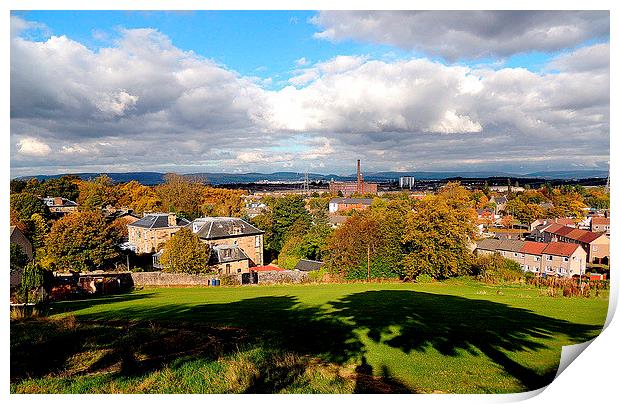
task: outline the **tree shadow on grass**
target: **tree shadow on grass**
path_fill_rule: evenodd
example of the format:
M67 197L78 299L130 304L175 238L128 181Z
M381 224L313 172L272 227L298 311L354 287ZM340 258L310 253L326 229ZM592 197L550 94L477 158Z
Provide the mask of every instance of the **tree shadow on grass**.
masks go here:
M510 375L518 380L526 390L533 390L549 384L553 379L555 371L541 375L510 358L505 352L539 351L547 348L544 341L564 335L573 343L580 343L589 340L599 333L602 327L573 323L539 315L527 310L485 300L477 300L460 297L409 291L384 290L351 294L332 304L336 311L333 315L346 319L356 328L366 330L369 338L408 353L412 351L423 352L432 347L445 356L458 356L460 349L476 356L480 351ZM401 330L394 333L395 326Z
M166 366L174 368L200 358L215 360L226 354L261 347L295 355L299 358L317 358L322 361L339 365L359 364L353 375L356 392L414 392L386 368L373 370L365 360L366 348L360 339L360 331L371 339L407 353L433 348L445 356L458 356L462 350L476 355L481 352L522 384L527 391L549 384L553 377L552 373L541 375L510 358L507 352L536 351L546 348L544 341L563 335L576 344L593 337L600 327L572 323L538 315L530 311L488 301L402 290L386 290L355 293L330 303L334 310L301 304L295 296L258 297L226 303L147 305L126 305L122 308L77 316L78 320L98 326L112 328L106 332L86 330L86 336L54 340L60 345L49 344L38 348L59 351L51 359L43 354L42 362L51 360L51 364L20 363L19 352L14 362L16 349L28 350L28 342L14 344L12 323L11 350L11 379L46 374L53 371L62 371L74 353L100 348L105 353L82 371L84 375L104 369L112 369L120 375L128 376L149 373ZM261 360L255 374L244 392L279 393L302 379L307 362ZM28 366L40 367L38 371L32 371Z

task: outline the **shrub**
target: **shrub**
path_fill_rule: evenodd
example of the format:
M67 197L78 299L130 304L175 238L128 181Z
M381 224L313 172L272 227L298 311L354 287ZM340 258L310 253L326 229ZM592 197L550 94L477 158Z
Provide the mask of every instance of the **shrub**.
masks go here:
M223 275L221 276L220 277L220 284L223 286L233 286L240 285L240 281L238 276L234 275Z
M524 275L524 274L519 264L511 260L507 259L496 253L492 255L482 255L475 258L473 268L474 272L480 280L488 283L509 282L519 281Z
M433 281L433 279L430 275L426 274L422 274L417 277L415 281L418 283L429 283Z

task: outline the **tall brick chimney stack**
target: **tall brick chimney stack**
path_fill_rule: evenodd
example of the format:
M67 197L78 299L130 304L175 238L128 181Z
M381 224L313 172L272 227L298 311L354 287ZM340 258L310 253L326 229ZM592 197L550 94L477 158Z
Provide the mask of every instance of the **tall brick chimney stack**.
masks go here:
M357 178L356 193L361 194L362 192L362 188L361 169L361 164L359 158L357 161Z

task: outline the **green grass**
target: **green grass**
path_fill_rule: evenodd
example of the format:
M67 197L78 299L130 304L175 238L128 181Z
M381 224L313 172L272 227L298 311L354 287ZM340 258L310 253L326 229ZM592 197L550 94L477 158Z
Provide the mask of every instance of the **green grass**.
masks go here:
M11 393L38 393L155 392L162 393L283 392L299 393L396 392L508 393L535 389L550 383L557 369L562 346L586 341L598 335L607 315L608 295L588 298L547 297L538 289L522 286L496 286L464 279L430 284L376 283L210 288L167 288L138 290L126 295L53 304L49 319L11 322Z

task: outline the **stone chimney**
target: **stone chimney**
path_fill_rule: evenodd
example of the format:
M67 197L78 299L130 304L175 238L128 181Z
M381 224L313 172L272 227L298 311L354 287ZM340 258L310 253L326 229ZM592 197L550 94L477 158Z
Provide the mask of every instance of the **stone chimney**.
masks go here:
M177 224L176 218L177 218L175 213L169 213L168 216L168 226L171 227L176 226Z

